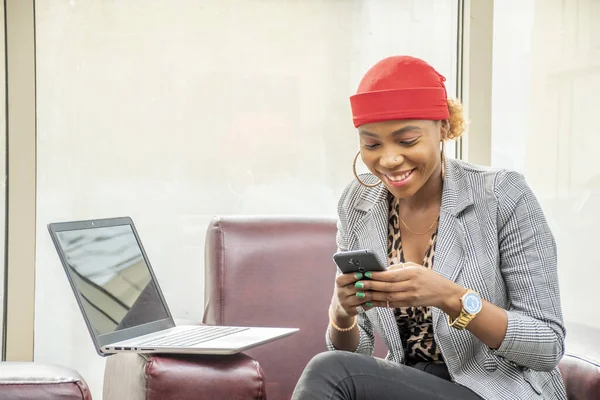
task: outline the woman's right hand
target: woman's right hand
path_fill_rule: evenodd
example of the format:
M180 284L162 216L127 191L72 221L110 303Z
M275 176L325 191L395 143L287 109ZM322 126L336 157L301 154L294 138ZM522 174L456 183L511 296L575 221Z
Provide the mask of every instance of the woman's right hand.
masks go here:
M373 306L362 296L356 294L362 290L356 287L356 283L363 278L363 274L357 272L357 273L340 274L336 278L336 283L332 300L332 312L336 322L343 324L358 314L357 306L361 306L366 310Z

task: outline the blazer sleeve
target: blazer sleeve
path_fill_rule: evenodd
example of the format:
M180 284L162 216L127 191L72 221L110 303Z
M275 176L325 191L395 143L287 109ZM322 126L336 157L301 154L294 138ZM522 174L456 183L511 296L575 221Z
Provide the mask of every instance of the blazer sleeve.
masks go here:
M498 204L498 234L501 272L507 287L510 305L507 311L508 323L506 334L500 346L494 353L521 366L540 371L551 371L557 366L564 353L565 330L561 307L557 269L557 251L554 237L550 230L538 201L520 173L506 171L498 175L495 187Z
M365 354L371 356L374 351L374 332L372 324L368 317L365 313L362 312L357 315L358 320L357 322L359 333L359 343L355 353ZM337 223L337 228L336 239L338 252L348 250L347 217L347 203L348 195L352 188L352 183L344 192L339 202L338 209L339 219ZM331 326L329 323L326 333L326 342L328 350L333 351L337 350L330 339L330 332ZM338 267L337 275L342 274Z

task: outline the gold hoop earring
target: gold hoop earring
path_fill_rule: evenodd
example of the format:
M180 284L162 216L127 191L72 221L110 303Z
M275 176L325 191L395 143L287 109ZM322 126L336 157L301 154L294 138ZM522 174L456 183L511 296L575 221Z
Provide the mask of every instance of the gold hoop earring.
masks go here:
M367 184L362 181L361 180L358 175L356 171L356 164L359 154L360 156L360 151L355 155L353 163L353 172L356 180L362 185L370 188L378 186L380 183L381 185L381 179L378 183L374 184Z
M446 175L446 166L445 147L445 142L443 139L441 142L441 167L442 179L444 182Z

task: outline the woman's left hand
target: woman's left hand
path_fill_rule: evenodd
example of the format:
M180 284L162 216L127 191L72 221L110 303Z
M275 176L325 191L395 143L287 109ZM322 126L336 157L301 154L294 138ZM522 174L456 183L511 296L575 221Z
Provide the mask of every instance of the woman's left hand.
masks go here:
M460 299L466 290L454 282L449 280L430 269L414 263L405 263L391 266L386 272L371 272L371 280L362 280L362 290L365 294L365 299L369 299L374 306L383 307L432 306L439 308L448 313L454 311L457 305L460 307Z

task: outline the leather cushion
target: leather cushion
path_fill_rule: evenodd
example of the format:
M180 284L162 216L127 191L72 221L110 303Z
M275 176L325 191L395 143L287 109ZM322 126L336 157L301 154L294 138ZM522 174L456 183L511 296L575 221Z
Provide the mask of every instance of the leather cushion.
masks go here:
M0 367L0 399L23 400L91 400L91 395L87 384L78 373L70 369L63 367L32 362L1 362Z

